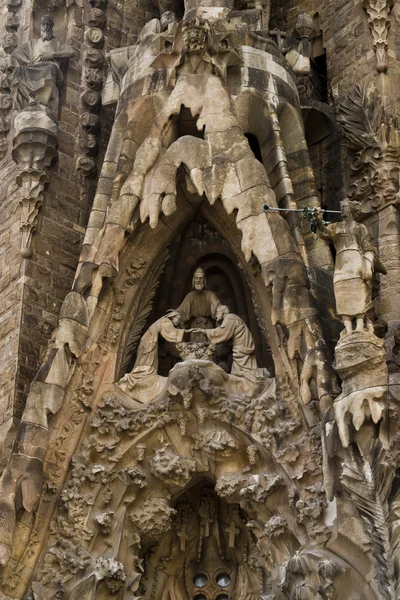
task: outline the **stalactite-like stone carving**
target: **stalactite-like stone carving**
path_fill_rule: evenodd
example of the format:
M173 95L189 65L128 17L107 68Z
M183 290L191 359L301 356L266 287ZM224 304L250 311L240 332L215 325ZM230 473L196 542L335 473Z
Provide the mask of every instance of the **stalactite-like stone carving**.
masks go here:
M396 477L386 435L389 389L383 341L375 337L367 314L372 304L372 272L384 271L365 226L354 221L359 204L342 202L343 223L321 223L318 245L298 222L287 215L290 209L318 207L294 77L281 48L239 16L227 19L232 2L187 1L184 14L160 7L161 18L146 22L134 46L112 49L103 100L118 105L74 285L64 302L45 362L32 383L15 447L0 479L0 591L10 598L84 600L107 597L153 600L204 598L333 599L395 597L398 562ZM84 9L83 67L78 165L93 174L100 120L105 12L105 0L92 0ZM56 155L57 129L49 84L47 107L32 100L17 114L14 156L21 168L20 189L26 188L34 217L47 168ZM378 142L388 141L377 107L366 115L374 121L374 130L349 133L369 169ZM296 53L305 57L314 24L305 14L297 23ZM331 361L339 320L333 314L332 259L325 236L337 249L333 282L337 311L345 326ZM264 346L250 303L253 294L265 333ZM196 235L206 221L213 235ZM274 377L267 370L269 350L273 355ZM25 124L42 123L40 135ZM116 22L110 10L110 33Z
M363 9L367 12L369 25L373 38L373 46L375 51L377 63L376 68L379 73L383 73L387 71L387 57L388 43L387 38L390 25L390 20L389 15L394 3L394 0L363 0Z
M355 222L355 218L360 215L360 203L346 199L341 204L343 222L324 225L319 221L321 235L335 244L336 254L334 284L337 312L345 326L335 350L335 367L342 381L342 390L333 403L333 408L327 411L323 420L323 463L325 489L330 500L341 490L349 494L363 521L370 541L374 571L372 585L378 597L387 600L395 599L398 594L398 536L399 520L397 515L389 516L399 499L399 485L388 466L390 460L388 435L389 401L389 378L383 339L377 338L366 313L372 308L372 277L374 271L386 273L372 244L366 226Z
M57 160L58 134L58 127L52 113L42 105L33 103L18 114L14 121L14 135L12 156L19 169L19 174L17 178L17 182L20 188L21 222L22 239L21 244L21 253L24 258L28 258L32 255L31 246L31 239L36 226L36 220L39 209L42 203L42 194L44 187L48 180L46 169Z

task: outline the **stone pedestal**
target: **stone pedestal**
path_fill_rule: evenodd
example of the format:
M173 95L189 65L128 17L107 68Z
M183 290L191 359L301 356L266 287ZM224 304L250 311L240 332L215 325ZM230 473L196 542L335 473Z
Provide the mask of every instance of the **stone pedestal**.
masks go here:
M366 419L371 419L375 424L379 422L383 415L387 390L388 376L386 362L386 355L383 341L370 332L355 332L342 337L335 350L335 367L342 380L342 392L336 399L334 403L335 418L338 425L339 433L342 444L346 449L353 440L354 430L359 431Z

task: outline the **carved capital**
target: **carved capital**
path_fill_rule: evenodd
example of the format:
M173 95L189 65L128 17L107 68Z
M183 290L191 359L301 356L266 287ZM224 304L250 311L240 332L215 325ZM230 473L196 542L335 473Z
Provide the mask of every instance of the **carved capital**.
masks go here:
M388 44L387 40L390 23L389 14L393 6L393 0L363 0L363 7L368 15L368 22L373 38L373 46L376 54L377 62L376 70L380 73L387 71L387 54Z

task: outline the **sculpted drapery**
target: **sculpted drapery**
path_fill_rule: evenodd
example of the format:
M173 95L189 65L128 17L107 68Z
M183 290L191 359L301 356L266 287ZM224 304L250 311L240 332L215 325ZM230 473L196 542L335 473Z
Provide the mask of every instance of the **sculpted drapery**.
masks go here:
M16 77L13 88L14 98L17 108L21 109L28 104L31 99L36 102L45 105L57 115L59 96L59 90L63 82L63 76L59 66L60 60L74 57L75 53L73 48L53 37L53 19L47 14L41 20L41 35L39 39L32 40L13 51L12 56L20 65L15 72Z

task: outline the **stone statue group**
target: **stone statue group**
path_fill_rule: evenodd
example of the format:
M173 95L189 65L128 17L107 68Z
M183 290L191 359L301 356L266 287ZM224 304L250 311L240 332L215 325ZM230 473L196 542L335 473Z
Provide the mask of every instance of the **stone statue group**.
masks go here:
M206 287L206 277L203 268L198 268L194 273L192 283L193 290L187 294L183 301L177 309L168 311L166 315L154 322L144 334L138 347L136 360L132 371L124 376L119 383L123 390L136 399L147 403L159 395L165 388L165 378L158 375L158 340L160 336L169 342L181 343L186 335L192 343L201 343L201 339L211 344L218 344L228 341L232 341L232 360L231 375L248 379L253 382L261 371L257 366L254 341L250 331L242 319L237 315L231 312L228 306L221 304L216 295ZM213 320L215 320L217 327L213 328Z

